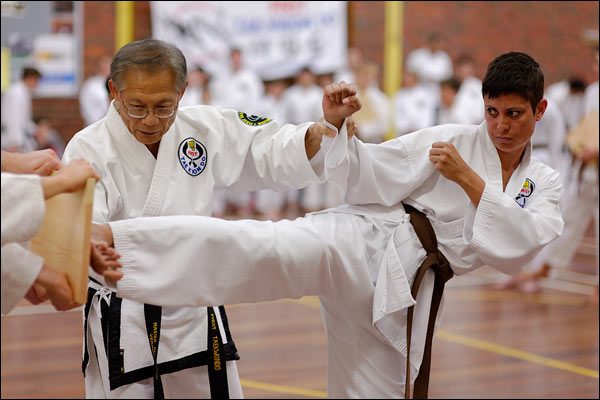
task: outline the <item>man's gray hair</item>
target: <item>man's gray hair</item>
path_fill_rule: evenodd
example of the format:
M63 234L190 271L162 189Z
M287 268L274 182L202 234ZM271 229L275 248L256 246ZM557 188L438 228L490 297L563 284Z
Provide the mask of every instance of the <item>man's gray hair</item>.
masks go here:
M124 89L124 84L123 77L127 71L134 69L139 69L145 72L153 73L168 70L172 71L177 91L183 89L187 78L187 66L185 57L181 51L174 45L165 41L154 39L143 39L126 44L115 54L112 60L110 68L110 78L119 90Z

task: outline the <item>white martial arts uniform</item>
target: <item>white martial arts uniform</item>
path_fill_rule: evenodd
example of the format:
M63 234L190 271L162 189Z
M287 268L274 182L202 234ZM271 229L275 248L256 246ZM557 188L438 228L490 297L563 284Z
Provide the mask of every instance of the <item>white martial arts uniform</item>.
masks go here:
M16 148L18 152L26 153L36 150L37 146L34 136L33 136L36 126L32 119L32 98L31 91L22 80L11 85L2 95L1 110L1 145L2 149L7 149Z
M393 108L394 112L393 117L396 136L400 136L421 129L430 127L434 125L436 101L426 87L417 83L415 86L402 88L395 94L393 102L394 104Z
M323 89L316 84L305 86L297 83L287 88L283 95L283 101L287 110L286 120L293 124L297 124L303 121L317 120L322 116L322 105ZM297 202L302 208L313 210L318 209L322 209L326 200L326 185L311 185L299 191L287 191L286 196L287 200L293 203Z
M548 105L542 119L536 122L534 133L532 137L532 155L543 163L557 170L561 175L561 180L563 184L571 160L569 154L563 150L567 134L566 125L564 118L557 103L548 97Z
M35 234L43 222L45 210L44 196L39 176L33 175L19 175L8 173L1 173L1 180L1 310L3 315L9 312L27 292L35 280L43 265L43 258L27 250L24 246Z
M186 107L179 110L175 121L161 141L157 159L129 131L112 105L106 117L75 135L65 150L65 162L75 158L85 158L103 175L95 190L93 220L100 223L144 216L175 215L210 215L215 187L228 187L241 191L250 191L265 188L298 188L323 181L315 173L306 157L304 140L309 124L280 126L267 118L257 119L232 110L218 110L209 106ZM87 335L88 351L91 358L86 371L86 394L90 397L153 397L152 381L154 362L149 346L144 319L144 305L134 301L117 299L106 286L90 281L91 305ZM175 308L162 309L162 323L157 362L162 371L174 372L162 376L165 396L175 398L209 396L206 361L207 355L207 308ZM100 374L95 361L94 350L104 349L100 310L110 303L110 326L104 328L108 333L108 362L104 351L98 351ZM241 388L234 363L227 362L231 397L241 397ZM235 348L227 331L229 346L225 348L229 360L236 358ZM90 276L102 284L103 278L90 270ZM203 255L198 254L197 263L204 263ZM219 323L221 334L225 337L224 324ZM226 317L217 311L217 319ZM175 267L170 261L164 267ZM210 268L220 268L218 262Z
M576 158L572 164L564 180L565 188L561 201L565 222L565 228L561 237L546 248L530 267L535 270L545 263L554 268L569 269L592 218L595 224L594 229L597 240L600 236L599 209L598 162L592 162L583 166L581 160ZM599 108L599 91L598 80L586 87L585 102L585 113L598 112ZM596 244L596 259L597 279L600 274L599 268L600 262L599 248Z
M433 98L438 98L440 91L440 82L451 77L453 73L453 67L451 57L443 50L439 50L432 52L428 47L421 47L412 51L407 55L406 62L406 66L407 70L413 72L418 76L420 84L426 87L428 93L432 94Z
M473 76L465 78L461 84L454 100L456 110L457 108L459 118L454 123L471 124L480 124L485 118L484 113L485 107L481 93L482 85L482 80Z
M421 364L433 285L432 271L426 275L416 300L411 297L411 284L425 254L400 200L427 214L437 235L440 249L450 262L455 273L460 275L486 264L508 273L515 273L545 245L559 235L563 224L558 206L560 187L556 171L531 158L529 148L503 191L500 159L483 122L481 126L451 125L429 128L377 145L363 143L354 138L349 142L347 158L343 135L338 135L326 156L327 177L347 187L346 201L361 205L348 205L308 215L293 221L228 221L198 217L161 217L111 223L116 251L122 255L124 278L116 283L119 296L171 306L251 302L315 295L320 297L328 339L328 396L335 398L402 398L404 389L406 345L406 309L416 302L411 349L412 376L414 381ZM439 174L428 158L431 142L447 141L455 144L464 160L487 182L479 205L476 209L458 185ZM207 263L192 262L201 253ZM171 263L174 268L160 268L165 263ZM212 262L220 264L218 269L210 268Z
M84 121L85 126L88 126L104 117L108 109L110 103L108 90L106 84L106 78L100 75L94 75L86 80L81 87L79 95L79 103L81 115Z

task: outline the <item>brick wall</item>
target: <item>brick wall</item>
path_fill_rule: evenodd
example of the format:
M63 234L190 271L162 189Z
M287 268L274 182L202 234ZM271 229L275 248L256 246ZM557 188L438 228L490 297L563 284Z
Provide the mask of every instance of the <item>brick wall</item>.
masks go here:
M598 28L598 1L522 2L455 1L451 2L409 1L404 3L404 22L403 47L405 55L422 44L427 34L434 30L445 33L449 39L448 53L453 58L462 53L470 53L477 61L479 74L483 75L487 65L496 55L509 50L525 51L533 56L541 64L549 84L573 74L579 74L589 82L596 80L591 69L593 52L581 42L581 34L585 28ZM83 73L86 78L93 74L98 57L105 53L112 54L114 50L115 12L114 2L88 2L82 2L84 8ZM349 44L361 48L367 59L382 63L384 47L384 1L351 1L348 8ZM66 141L84 126L80 116L77 99L35 99L34 104L34 115L48 117ZM148 1L136 1L134 36L139 39L151 36L150 6Z

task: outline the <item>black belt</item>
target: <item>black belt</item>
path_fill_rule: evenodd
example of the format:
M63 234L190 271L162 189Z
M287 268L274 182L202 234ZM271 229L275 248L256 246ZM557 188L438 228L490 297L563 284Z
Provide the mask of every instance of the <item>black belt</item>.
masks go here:
M434 287L429 317L423 359L413 390L413 398L428 399L428 386L429 382L433 333L437 314L442 297L445 283L454 275L448 261L438 249L436 235L429 221L425 215L411 206L404 204L404 208L410 216L410 221L423 247L427 253L427 257L419 268L412 286L411 292L412 296L416 300L420 284L426 272L430 269L435 273ZM406 366L405 399L410 398L410 354L413 314L414 306L410 306L407 312L407 351Z
M160 335L161 307L144 304L144 310L149 343L154 360L153 365L126 372L124 370L123 353L120 349L120 327L122 299L113 294L109 305L101 304L103 340L108 361L110 390L146 379L153 378L156 398L164 398L164 393L162 387L161 375L199 366L207 365L209 373L209 380L211 391L211 398L229 398L228 386L226 370L226 362L240 359L230 333L226 314L223 306L218 307L227 341L224 345L215 319L215 326L217 333L218 344L216 354L213 348L213 336L211 322L216 315L213 307L207 307L208 325L208 344L207 351L199 352L174 360L158 363L157 357ZM97 290L88 286L88 296L84 311L84 351L82 369L84 376L89 360L89 354L87 348L87 321L93 297ZM216 371L215 364L215 359L219 360L221 369ZM98 284L102 284L90 277L92 281Z

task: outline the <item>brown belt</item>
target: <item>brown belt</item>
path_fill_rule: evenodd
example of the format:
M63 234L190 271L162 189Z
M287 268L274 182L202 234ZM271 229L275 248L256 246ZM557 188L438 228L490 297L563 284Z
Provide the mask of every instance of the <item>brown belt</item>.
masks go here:
M423 247L427 253L427 257L419 268L412 286L411 293L415 301L422 280L427 270L432 269L435 275L435 280L422 363L413 389L413 399L427 399L429 382L433 333L437 314L442 297L445 283L454 275L448 261L438 249L436 235L429 221L423 213L408 205L404 204L404 208L410 216L410 221ZM410 356L413 312L415 307L411 305L408 309L407 320L407 347L405 393L405 399L410 399Z

